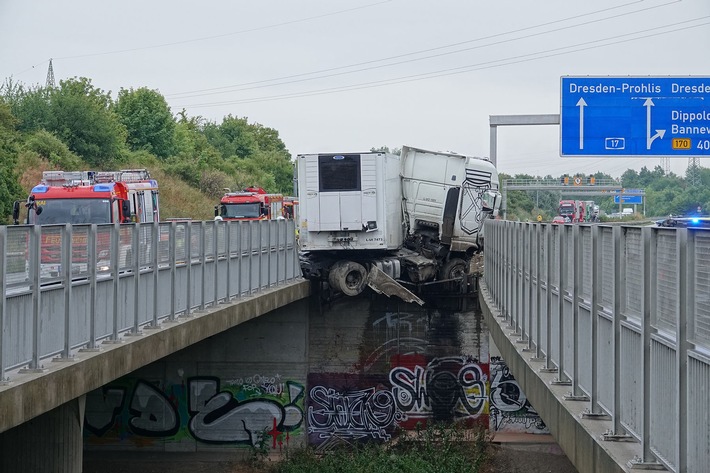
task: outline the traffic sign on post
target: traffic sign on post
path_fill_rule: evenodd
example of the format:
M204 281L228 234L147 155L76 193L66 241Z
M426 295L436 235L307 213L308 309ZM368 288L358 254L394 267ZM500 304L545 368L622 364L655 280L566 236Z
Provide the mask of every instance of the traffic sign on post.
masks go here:
M639 195L614 195L614 204L642 204L643 202L642 200L643 196Z
M560 156L654 156L685 157L710 155L710 77L561 77Z

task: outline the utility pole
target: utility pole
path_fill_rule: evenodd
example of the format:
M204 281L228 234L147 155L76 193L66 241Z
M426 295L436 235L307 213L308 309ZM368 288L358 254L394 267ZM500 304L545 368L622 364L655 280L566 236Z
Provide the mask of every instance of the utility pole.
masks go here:
M52 59L50 57L46 81L46 86L49 90L49 88L54 88L55 86L55 81L53 67L52 63Z

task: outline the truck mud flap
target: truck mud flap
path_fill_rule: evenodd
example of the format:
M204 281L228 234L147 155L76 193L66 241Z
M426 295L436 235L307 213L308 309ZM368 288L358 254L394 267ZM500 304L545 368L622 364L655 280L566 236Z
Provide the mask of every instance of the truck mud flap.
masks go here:
M396 296L406 302L414 302L422 306L424 305L424 301L418 297L413 293L382 271L377 266L372 265L367 278L367 285L376 292L388 296Z

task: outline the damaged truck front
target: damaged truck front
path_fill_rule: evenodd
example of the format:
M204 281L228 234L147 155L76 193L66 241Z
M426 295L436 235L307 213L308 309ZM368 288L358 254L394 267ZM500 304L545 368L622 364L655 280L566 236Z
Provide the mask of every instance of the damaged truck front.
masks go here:
M297 176L301 209L300 236L301 264L304 276L321 281L323 287L332 292L357 295L368 285L375 291L399 297L406 301L423 304L422 300L409 290L438 281L463 280L467 275L471 258L483 248L482 227L484 219L493 216L500 202L497 171L489 161L450 153L432 152L405 146L399 155L381 152L306 154L297 156Z

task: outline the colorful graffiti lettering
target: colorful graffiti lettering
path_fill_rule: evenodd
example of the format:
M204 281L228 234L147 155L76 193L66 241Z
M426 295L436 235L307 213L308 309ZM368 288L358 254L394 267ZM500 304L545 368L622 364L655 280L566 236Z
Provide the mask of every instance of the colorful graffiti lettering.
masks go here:
M290 401L285 405L271 399L251 399L244 401L237 400L230 391L219 391L219 380L215 379L198 378L189 380L189 398L190 414L189 429L194 438L203 442L220 443L242 443L254 446L258 445L266 431L272 428L281 433L293 431L299 427L303 420L303 412L295 403L300 399L303 390L300 385L289 384Z
M480 364L469 361L464 357L446 357L433 359L425 366L418 365L413 368L402 366L392 369L389 374L389 379L398 408L405 413L410 420L431 417L435 420L454 420L466 417L486 414L487 402L487 376ZM400 357L400 362L405 361Z
M145 444L146 439L160 439L164 441L177 441L188 438L205 443L257 446L271 437L271 448L279 448L290 439L291 433L298 430L304 422L304 385L291 381L280 383L273 377L263 377L254 384L235 385L231 379L229 385L222 387L217 377L194 377L187 379L186 385L178 384L162 389L155 383L141 379L122 378L116 382L117 386L110 385L88 394L85 424L89 444L131 441L140 444Z
M394 400L390 392L377 389L373 387L361 390L342 393L338 392L334 389L321 386L316 386L310 390L310 402L308 410L309 425L308 429L309 433L317 434L317 438L324 439L334 435L342 439L348 438L357 439L370 438L380 440L389 440L390 436L385 430L392 426L397 414Z
M550 433L548 429L534 408L530 403L511 373L508 367L500 357L492 357L490 365L491 376L490 411L490 430L501 431L535 433Z

